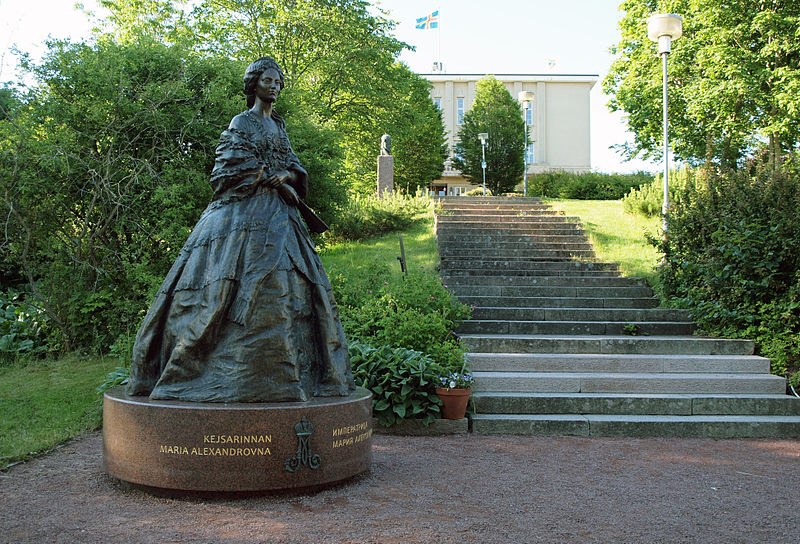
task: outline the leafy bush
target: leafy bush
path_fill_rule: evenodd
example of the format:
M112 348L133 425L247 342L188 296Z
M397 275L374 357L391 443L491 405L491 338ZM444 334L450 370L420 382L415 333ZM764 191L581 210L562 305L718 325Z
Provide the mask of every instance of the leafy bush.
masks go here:
M663 198L663 174L658 173L652 181L631 189L622 199L625 212L636 213L647 216L660 216L662 212ZM669 182L670 204L674 204L680 199L687 185L700 181L699 171L692 171L687 167L670 172Z
M438 377L445 370L429 357L418 351L398 347L384 346L376 348L357 341L350 341L349 350L355 383L370 390L373 394L373 414L381 425L388 426L399 423L406 419L421 419L426 426L438 417L440 402L435 393Z
M325 234L328 239L336 241L347 240L359 240L395 231L403 230L418 221L423 220L433 212L433 200L429 197L421 195L412 196L397 192L380 198L375 195L353 194L339 212L335 221L331 226L331 231Z
M460 370L465 353L453 331L469 315L470 309L457 301L441 282L434 272L424 270L410 271L404 279L392 279L388 266L348 271L347 275L334 271L331 278L343 326L349 339L375 345L388 345L421 351L451 372Z
M474 189L473 189L467 192L466 192L465 196L484 196L484 192L482 187ZM492 191L488 188L487 187L485 196L493 196Z
M669 233L667 241L657 242L665 258L659 270L665 295L681 306L691 309L696 320L707 331L726 336L751 338L756 342L758 353L772 360L772 372L783 375L800 370L800 170L795 162L780 166L751 162L738 171L715 174L686 185L680 192L668 215Z
M654 178L651 174L644 172L629 174L583 173L575 173L559 171L540 173L530 175L528 179L528 196L537 196L566 199L593 200L617 200L621 198L632 189L651 182Z
M0 292L0 364L5 360L11 360L20 355L28 355L44 352L44 347L42 342L43 336L41 322L43 318L43 311L27 303L23 294L9 288L5 293Z
M106 390L127 384L130 376L130 367L126 366L120 366L111 371L110 371L104 380L96 389L97 392L102 395Z

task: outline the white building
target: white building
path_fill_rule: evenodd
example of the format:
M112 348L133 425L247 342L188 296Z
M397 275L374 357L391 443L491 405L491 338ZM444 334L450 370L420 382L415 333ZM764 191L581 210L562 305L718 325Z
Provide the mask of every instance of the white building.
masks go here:
M529 91L533 93L532 107L526 111L529 134L527 157L529 174L554 170L577 172L587 172L591 168L590 145L590 91L598 79L598 75L520 74L495 74L495 78L504 84L513 97L518 97L520 91ZM452 155L464 113L470 109L474 100L476 83L486 76L477 74L420 74L432 83L431 98L442 110L445 127L448 133L448 144ZM460 172L452 168L448 159L442 178L433 182L430 188L438 194L457 195L477 187L462 177Z

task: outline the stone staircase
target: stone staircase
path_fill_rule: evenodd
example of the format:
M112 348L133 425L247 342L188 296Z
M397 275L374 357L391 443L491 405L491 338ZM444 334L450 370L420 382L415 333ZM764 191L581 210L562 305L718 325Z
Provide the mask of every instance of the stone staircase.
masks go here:
M463 303L473 306L473 317L457 331L468 350L474 376L472 429L477 433L656 436L741 437L800 436L800 399L786 395L785 379L769 374L769 360L753 355L753 342L693 336L695 325L685 311L661 308L644 280L621 277L616 264L598 262L578 220L558 214L535 198L443 197L436 223L442 280Z

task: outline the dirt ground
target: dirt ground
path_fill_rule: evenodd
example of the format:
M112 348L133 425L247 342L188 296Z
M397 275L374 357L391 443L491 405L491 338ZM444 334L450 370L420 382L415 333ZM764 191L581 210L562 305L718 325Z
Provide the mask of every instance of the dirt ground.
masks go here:
M311 494L213 498L159 497L109 478L101 469L101 435L93 433L70 442L48 455L17 466L0 475L0 542L115 543L449 543L610 542L795 543L800 541L800 440L619 439L555 437L482 436L416 437L374 436L372 472L349 482Z

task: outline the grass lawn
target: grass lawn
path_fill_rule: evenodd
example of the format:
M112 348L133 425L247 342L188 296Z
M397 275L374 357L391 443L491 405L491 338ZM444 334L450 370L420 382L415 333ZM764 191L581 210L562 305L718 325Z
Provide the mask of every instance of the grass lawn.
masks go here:
M320 253L321 260L329 274L333 271L367 267L377 264L390 266L398 279L401 274L400 264L397 258L401 255L399 237L402 234L406 260L409 269L423 267L430 270L438 264L438 256L436 243L432 228L433 220L432 215L427 221L418 223L402 233L393 233L372 239L354 242L345 242L325 247Z
M567 200L543 199L546 203L570 216L579 217L583 226L589 237L597 255L601 261L619 263L623 275L631 277L640 277L645 279L657 290L660 283L655 268L661 256L656 249L646 241L646 233L656 237L661 236L661 222L660 217L647 218L643 216L630 214L624 211L621 200L613 201Z
M48 449L73 436L98 428L101 424L101 398L95 389L118 363L117 359L109 358L69 356L62 359L0 366L0 469L6 468L8 464Z

